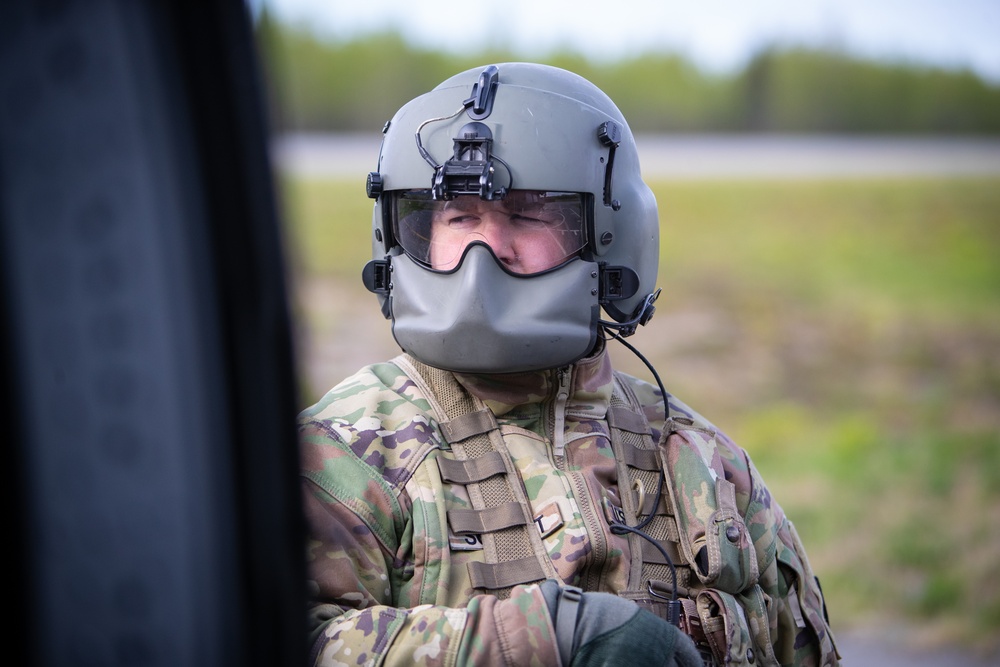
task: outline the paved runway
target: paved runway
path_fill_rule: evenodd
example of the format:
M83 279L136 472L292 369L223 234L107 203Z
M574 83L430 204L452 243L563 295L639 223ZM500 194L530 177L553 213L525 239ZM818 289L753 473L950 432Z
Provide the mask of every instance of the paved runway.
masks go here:
M697 179L745 178L773 178L988 176L1000 176L1000 138L956 137L832 136L795 135L642 135L636 138L644 178ZM376 168L380 134L291 134L276 138L273 144L273 156L279 169L301 175L362 178Z

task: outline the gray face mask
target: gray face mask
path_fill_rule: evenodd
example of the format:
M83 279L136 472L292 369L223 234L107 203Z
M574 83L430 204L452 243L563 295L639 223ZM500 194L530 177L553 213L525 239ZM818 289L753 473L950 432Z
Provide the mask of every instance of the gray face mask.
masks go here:
M563 366L582 358L595 347L600 309L598 293L599 273L597 264L577 258L549 272L527 278L507 273L487 246L478 243L470 246L457 270L446 273L429 271L404 254L392 258L391 314L395 339L404 350L421 361L435 367L458 372L499 373L528 371Z

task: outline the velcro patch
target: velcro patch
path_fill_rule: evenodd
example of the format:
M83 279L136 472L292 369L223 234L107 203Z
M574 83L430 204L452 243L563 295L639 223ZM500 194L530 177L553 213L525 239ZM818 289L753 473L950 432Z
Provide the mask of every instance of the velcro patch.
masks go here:
M554 501L547 505L532 519L542 538L546 538L562 528L565 523L558 502ZM474 551L484 549L480 535L474 534L456 535L449 531L449 546L452 551Z
M452 551L474 551L483 549L483 543L480 535L473 534L461 535L456 535L449 533L449 543Z
M544 507L534 518L534 523L538 528L542 538L546 538L558 530L564 525L564 520L558 502L554 501Z

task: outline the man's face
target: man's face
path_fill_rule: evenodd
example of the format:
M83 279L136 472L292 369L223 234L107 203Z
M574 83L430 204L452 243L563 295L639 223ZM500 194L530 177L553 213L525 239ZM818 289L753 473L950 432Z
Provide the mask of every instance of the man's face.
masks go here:
M429 263L435 270L448 270L457 266L466 247L475 242L482 242L489 246L506 269L517 274L534 274L557 266L579 252L585 242L580 197L574 194L552 193L514 190L501 200L487 201L473 195L464 195L448 201L435 202L430 235Z

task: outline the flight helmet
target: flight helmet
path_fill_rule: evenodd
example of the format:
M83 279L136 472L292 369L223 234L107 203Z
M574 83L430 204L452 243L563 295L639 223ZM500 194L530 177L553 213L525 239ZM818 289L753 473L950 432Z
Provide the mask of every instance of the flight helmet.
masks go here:
M409 354L429 365L458 372L505 373L562 367L592 352L602 327L612 327L627 336L652 316L659 251L659 227L655 197L641 178L634 138L622 114L609 97L587 80L563 69L531 63L505 63L461 72L403 106L385 126L377 170L368 175L367 192L375 200L372 227L373 259L362 271L366 287L377 295L397 342ZM611 321L600 319L602 308Z

